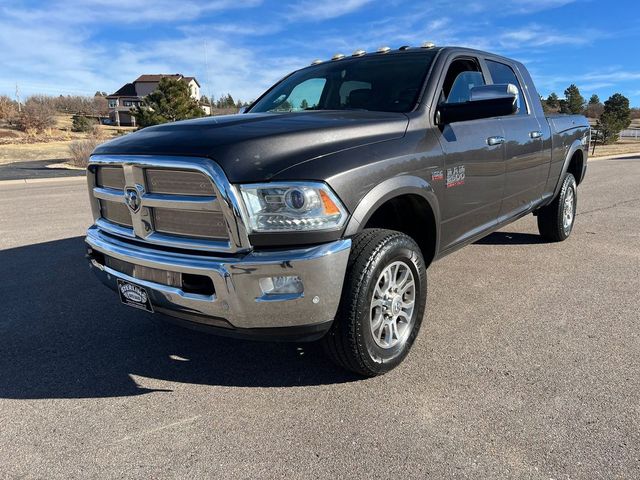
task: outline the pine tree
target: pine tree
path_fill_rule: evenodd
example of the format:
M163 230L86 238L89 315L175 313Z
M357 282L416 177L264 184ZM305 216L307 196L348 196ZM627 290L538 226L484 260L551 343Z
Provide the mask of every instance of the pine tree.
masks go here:
M131 110L132 115L136 118L136 122L140 127L144 127L169 122L200 117L204 115L204 111L200 107L197 100L192 98L188 84L184 81L168 77L160 79L158 87L155 91L144 97L142 103Z
M592 94L590 98L586 108L585 115L590 118L599 118L603 111L604 107L599 98L597 94Z
M604 143L613 143L618 140L619 132L630 125L631 121L631 111L628 98L619 93L614 93L604 104L604 110L597 123L596 128Z
M585 100L580 93L578 88L575 84L571 84L564 92L568 110L567 114L568 113L576 114L580 114L584 111Z
M546 102L547 106L551 108L551 109L555 109L559 108L559 99L558 95L554 92L553 92L547 97Z

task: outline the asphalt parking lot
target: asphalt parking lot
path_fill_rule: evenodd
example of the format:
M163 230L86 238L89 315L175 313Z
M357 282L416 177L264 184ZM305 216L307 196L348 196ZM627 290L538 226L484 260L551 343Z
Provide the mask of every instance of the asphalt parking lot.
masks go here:
M561 244L542 243L530 216L434 264L429 271L429 299L423 330L406 362L387 376L363 380L331 366L314 345L260 343L207 336L164 323L153 316L120 305L116 296L94 279L85 262L82 233L91 221L83 181L73 180L16 185L0 183L0 477L9 478L206 478L298 478L321 477L378 478L520 478L547 479L640 478L640 157L636 158L590 162L587 178L579 190L578 216L572 238Z

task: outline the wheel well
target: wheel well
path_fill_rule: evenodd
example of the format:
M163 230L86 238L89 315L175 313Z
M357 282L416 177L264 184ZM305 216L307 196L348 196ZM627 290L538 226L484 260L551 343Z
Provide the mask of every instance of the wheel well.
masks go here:
M582 179L581 177L583 169L584 155L582 150L577 150L573 155L570 161L567 171L573 175L578 185Z
M434 215L430 205L424 198L418 195L410 194L392 198L380 206L372 215L366 223L364 228L383 228L402 232L414 239L420 248L427 266L431 263L435 255L436 245L436 224Z

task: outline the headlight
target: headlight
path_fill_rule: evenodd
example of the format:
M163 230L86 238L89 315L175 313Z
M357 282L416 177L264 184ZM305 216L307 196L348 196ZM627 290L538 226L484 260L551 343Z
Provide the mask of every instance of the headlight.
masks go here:
M313 182L279 183L272 183L240 185L240 188L248 215L250 229L255 232L312 231L334 229L342 226L346 219L346 211L341 203L326 184Z

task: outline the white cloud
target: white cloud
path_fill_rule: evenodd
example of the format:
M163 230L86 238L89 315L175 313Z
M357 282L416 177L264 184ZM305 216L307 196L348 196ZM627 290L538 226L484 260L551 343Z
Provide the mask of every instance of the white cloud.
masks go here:
M322 1L314 0L302 0L290 6L286 17L291 21L295 20L308 21L319 21L339 17L357 11L373 0L326 0Z
M234 9L252 8L261 4L263 0L245 0L241 1L227 0L213 0L206 2L199 2L191 0L176 1L172 0L70 0L66 1L56 1L45 3L46 7L29 9L12 7L5 7L0 10L5 16L19 22L28 23L32 25L44 22L51 24L62 25L94 23L101 23L124 24L128 23L190 21L208 13Z
M563 33L535 24L531 24L522 28L505 32L499 35L499 41L502 46L510 48L519 47L545 47L557 45L582 45L590 43L594 40L594 35L588 35L584 32L579 35L571 32Z
M458 8L466 10L469 14L476 14L486 12L490 12L495 15L503 16L529 14L561 7L570 4L575 3L580 0L512 0L508 1L502 0L488 0L480 1L473 0L467 1L457 2Z
M599 81L620 82L640 80L640 72L636 71L627 71L617 69L609 71L598 73L590 73L585 75L584 78L591 81Z

